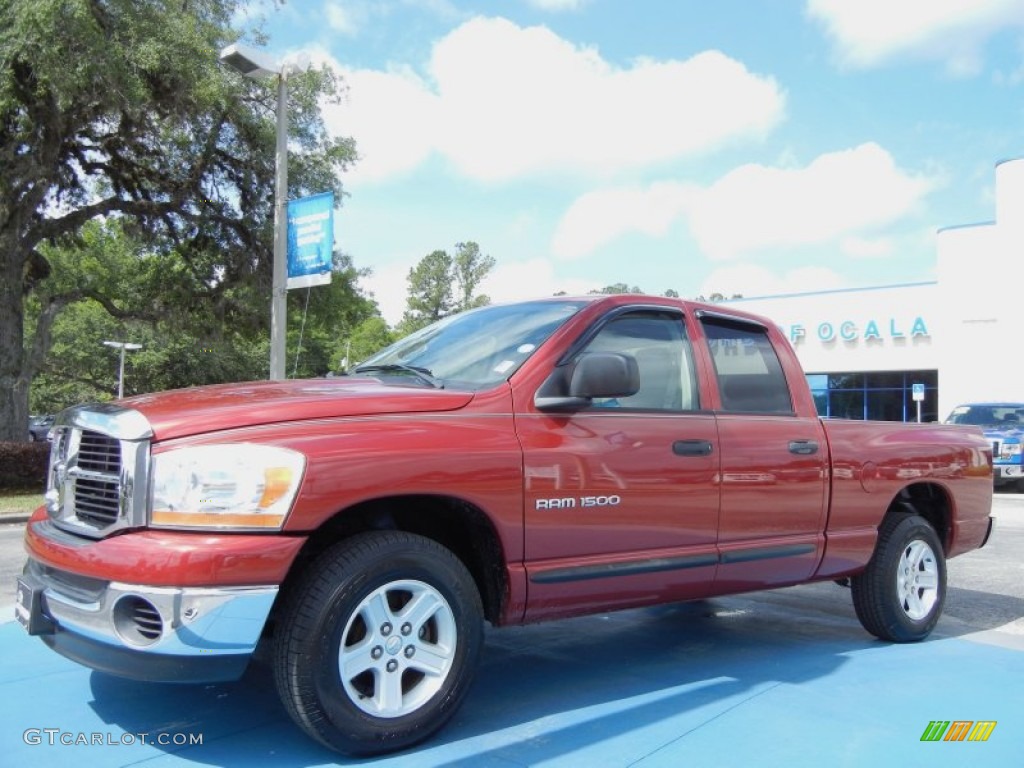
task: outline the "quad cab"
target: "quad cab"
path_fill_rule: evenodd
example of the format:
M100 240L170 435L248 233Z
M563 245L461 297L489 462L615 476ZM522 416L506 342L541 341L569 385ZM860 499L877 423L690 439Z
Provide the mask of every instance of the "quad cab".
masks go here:
M828 580L850 581L857 616L869 633L894 642L921 641L936 627L946 594L946 559L983 546L991 533L992 445L977 427L821 420L794 352L773 323L738 310L665 298L628 295L544 300L486 307L440 321L381 352L344 377L231 384L138 396L113 403L75 407L59 415L53 428L48 495L27 526L28 564L19 580L17 615L29 632L63 655L107 673L151 681L212 682L240 677L261 641L268 650L280 695L292 718L315 740L345 753L370 754L409 747L436 732L454 713L470 688L486 622L500 626Z

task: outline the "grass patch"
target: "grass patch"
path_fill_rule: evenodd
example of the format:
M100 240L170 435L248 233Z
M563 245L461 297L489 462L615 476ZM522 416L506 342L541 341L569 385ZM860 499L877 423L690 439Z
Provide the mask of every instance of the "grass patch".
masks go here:
M43 503L43 492L23 491L0 491L0 515L25 514L30 513Z

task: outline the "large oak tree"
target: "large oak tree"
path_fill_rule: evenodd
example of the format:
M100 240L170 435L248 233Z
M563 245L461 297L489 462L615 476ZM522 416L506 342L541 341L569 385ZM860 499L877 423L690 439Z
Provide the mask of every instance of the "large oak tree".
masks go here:
M218 51L238 36L229 26L237 2L223 0L0 0L0 253L0 439L25 439L29 386L47 356L54 319L67 305L87 300L100 304L112 318L188 311L189 303L202 302L225 321L266 325L268 318L239 296L270 297L275 119L275 84L246 79L219 64ZM341 195L338 173L355 157L352 141L328 136L319 111L324 100L337 97L339 84L328 69L319 69L291 79L289 140L291 160L289 197L329 190ZM143 303L114 291L120 281L92 279L71 267L50 262L47 252L74 250L87 221L118 219L161 277L159 297ZM25 306L30 300L37 311L26 335ZM172 254L175 269L161 270L159 258Z

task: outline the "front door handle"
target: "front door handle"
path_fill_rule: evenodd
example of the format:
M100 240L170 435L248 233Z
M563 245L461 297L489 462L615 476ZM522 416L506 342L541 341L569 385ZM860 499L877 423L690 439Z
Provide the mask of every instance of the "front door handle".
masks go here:
M707 456L711 455L713 448L712 443L706 440L692 439L690 440L679 440L674 442L672 448L674 454L681 456Z
M801 455L812 455L818 452L819 446L817 442L812 440L795 440L789 442L789 451L794 454Z

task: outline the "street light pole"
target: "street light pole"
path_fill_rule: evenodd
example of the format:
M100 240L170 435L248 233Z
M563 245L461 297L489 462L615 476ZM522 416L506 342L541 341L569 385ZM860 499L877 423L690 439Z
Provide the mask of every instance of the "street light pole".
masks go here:
M275 183L274 238L271 318L270 380L283 380L286 376L287 276L286 262L287 258L287 200L288 178L287 137L287 67L281 67L278 77Z
M103 341L104 345L120 349L120 361L118 383L118 399L123 399L123 393L125 357L126 350L134 350L141 349L143 345L134 343L111 341Z
M278 89L277 100L275 170L273 269L271 307L270 380L283 380L286 376L287 280L287 201L288 179L287 141L288 129L287 101L288 95L287 82L290 71L301 71L305 65L288 62L280 63L261 52L236 43L224 48L220 54L220 60L245 76L261 79L277 77Z

